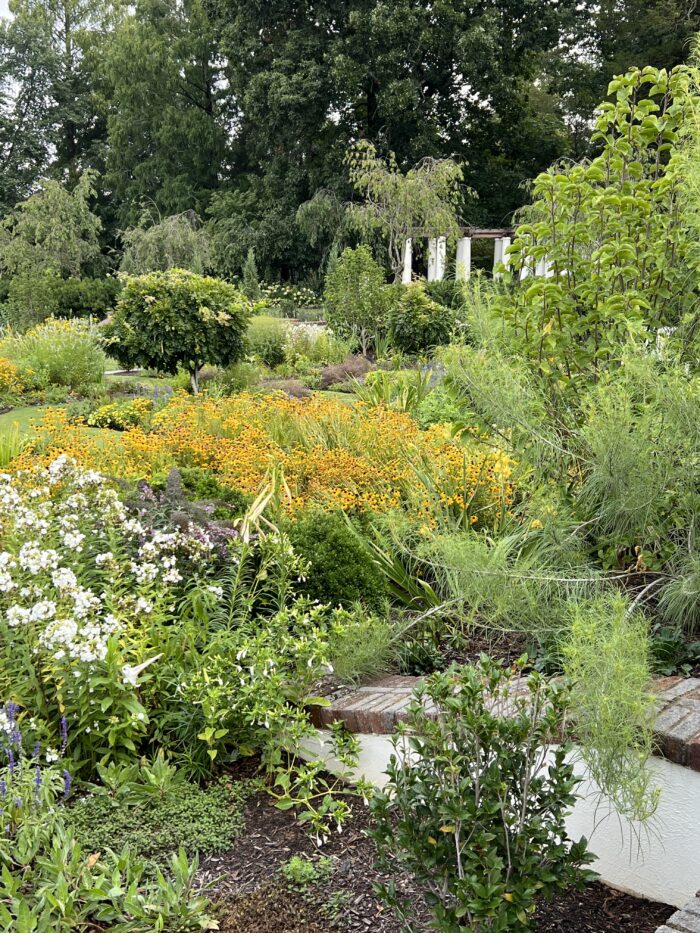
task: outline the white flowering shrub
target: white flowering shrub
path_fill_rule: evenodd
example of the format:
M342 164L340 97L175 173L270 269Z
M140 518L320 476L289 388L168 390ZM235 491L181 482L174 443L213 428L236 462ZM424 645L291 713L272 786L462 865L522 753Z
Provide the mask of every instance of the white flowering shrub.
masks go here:
M66 718L72 756L90 767L98 760L133 755L146 732L149 716L139 694L140 679L146 679L164 646L163 633L179 619L179 606L190 582L207 576L213 546L204 532L162 531L150 527L126 507L113 484L94 471L80 469L67 457L59 457L47 468L0 475L0 694L15 701L34 719L37 735L50 744L60 743L59 723Z

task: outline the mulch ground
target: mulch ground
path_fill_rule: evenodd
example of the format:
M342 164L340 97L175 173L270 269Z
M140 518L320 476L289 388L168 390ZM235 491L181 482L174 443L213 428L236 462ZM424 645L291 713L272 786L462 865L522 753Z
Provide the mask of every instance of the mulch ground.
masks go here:
M199 882L209 885L207 893L217 905L221 933L401 933L402 927L374 894L373 885L383 879L375 865L373 845L367 834L369 811L355 804L353 817L319 850L302 825L297 823L291 813L277 810L268 796L260 792L249 799L246 810L246 830L231 851L202 860ZM613 933L652 933L674 912L672 907L638 899L594 883L581 892L570 891L539 907L531 928L539 933ZM330 879L310 885L304 893L292 890L280 874L280 866L296 854L315 859L322 855L332 859L333 870ZM398 888L411 896L415 904L422 905L419 893L413 890L408 876L395 879ZM423 909L416 930L428 930L427 917Z

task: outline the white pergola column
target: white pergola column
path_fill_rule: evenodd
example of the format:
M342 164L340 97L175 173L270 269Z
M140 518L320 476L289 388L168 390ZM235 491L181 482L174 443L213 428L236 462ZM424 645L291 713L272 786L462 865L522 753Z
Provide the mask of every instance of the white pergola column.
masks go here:
M547 276L548 268L546 259L539 259L536 265L535 271L535 275L539 277L543 277Z
M503 237L501 243L502 241L502 257L501 261L508 271L510 268L511 262L511 258L507 251L511 245L511 237Z
M436 279L437 256L438 250L438 243L437 238L430 238L428 241L428 256L427 279L430 282Z
M407 237L404 246L402 278L402 284L410 284L412 280L412 239Z
M437 242L436 273L436 280L443 280L445 275L446 267L446 253L447 241L446 237L438 237Z
M493 273L494 278L499 278L501 273L497 271L498 267L503 261L503 238L499 237L494 240L494 250Z
M469 280L471 269L471 237L464 237L459 239L457 243L456 266L456 280Z

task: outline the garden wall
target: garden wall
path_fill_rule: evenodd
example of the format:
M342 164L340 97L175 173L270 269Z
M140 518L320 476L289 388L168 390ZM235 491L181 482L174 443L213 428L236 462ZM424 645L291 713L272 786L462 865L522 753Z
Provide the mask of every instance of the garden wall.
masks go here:
M632 826L609 809L586 776L585 768L579 759L576 767L583 780L579 790L582 796L568 819L568 830L573 839L585 835L598 859L592 867L605 882L634 894L682 907L694 896L700 885L700 776L698 751L700 734L700 680L673 678L658 683L659 715L657 721L657 740L660 752L666 757L653 757L649 766L661 791L659 807L653 819L645 826ZM391 733L396 722L402 719L415 682L414 678L390 677L336 699L331 707L317 713L317 724L322 727L333 719L342 718L361 743L357 774L381 787L386 781L385 770L393 750ZM326 729L320 728L317 748L308 747L309 755L322 757L331 771L343 774L344 768L330 755Z

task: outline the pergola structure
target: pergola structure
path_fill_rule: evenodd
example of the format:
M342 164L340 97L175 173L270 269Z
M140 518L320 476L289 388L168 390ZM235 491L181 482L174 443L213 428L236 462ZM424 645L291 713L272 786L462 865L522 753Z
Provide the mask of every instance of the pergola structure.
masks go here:
M461 227L456 252L456 280L467 280L471 272L471 248L473 239L495 239L494 262L494 275L498 275L498 267L501 263L507 268L509 264L509 258L506 252L514 233L514 228L503 228L483 229L471 227ZM427 277L428 281L438 281L444 278L446 266L447 238L443 237L428 237L428 264ZM412 281L413 267L413 238L408 238L404 245L404 256L402 276L402 282L407 285ZM423 236L420 232L416 232L418 238Z

